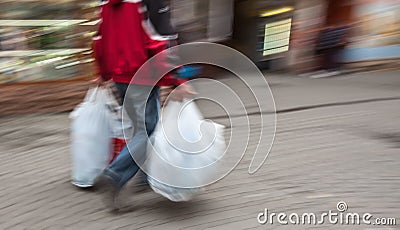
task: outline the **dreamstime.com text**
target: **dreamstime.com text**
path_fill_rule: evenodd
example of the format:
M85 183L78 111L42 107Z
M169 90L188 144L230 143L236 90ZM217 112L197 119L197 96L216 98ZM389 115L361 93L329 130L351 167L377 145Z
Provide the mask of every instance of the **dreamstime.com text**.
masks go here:
M267 209L266 209L258 214L257 219L258 223L263 225L268 224L272 225L276 224L283 225L321 225L325 224L340 225L363 225L392 226L396 225L396 218L376 218L370 213L361 213L347 212L348 208L347 204L342 201L337 204L336 210L332 211L332 210L318 214L312 213L304 213L300 214L296 213L290 213L290 214L282 212L279 213L271 212Z

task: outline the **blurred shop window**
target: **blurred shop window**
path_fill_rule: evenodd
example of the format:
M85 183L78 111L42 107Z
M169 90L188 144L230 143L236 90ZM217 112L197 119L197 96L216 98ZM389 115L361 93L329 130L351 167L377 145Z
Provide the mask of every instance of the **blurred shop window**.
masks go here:
M41 81L78 78L91 78L92 73L94 68L91 47L91 38L97 31L96 27L100 1L96 0L80 1L76 0L58 1L53 1L29 0L22 3L19 1L0 1L0 84L5 83Z
M291 27L292 23L292 18L286 19L266 24L264 31L263 52L263 56L281 53L289 50L290 36Z

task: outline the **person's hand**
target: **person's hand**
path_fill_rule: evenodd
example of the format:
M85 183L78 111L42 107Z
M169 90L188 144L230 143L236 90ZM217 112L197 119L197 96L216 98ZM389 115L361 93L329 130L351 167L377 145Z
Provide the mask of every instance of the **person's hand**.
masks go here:
M180 103L184 99L190 96L197 94L193 88L187 83L185 83L179 86L171 92L170 96L170 100L175 101L179 101Z

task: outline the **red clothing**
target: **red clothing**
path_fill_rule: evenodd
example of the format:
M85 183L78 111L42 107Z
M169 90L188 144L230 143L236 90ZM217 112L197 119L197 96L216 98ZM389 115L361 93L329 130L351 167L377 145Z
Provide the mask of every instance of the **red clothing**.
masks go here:
M96 59L99 66L101 76L106 80L112 79L114 82L140 84L143 85L180 85L183 81L170 75L164 76L160 81L156 82L159 74L168 64L164 62L165 58L157 58L157 61L152 63L150 68L144 70L146 74L142 74L132 80L133 77L140 67L152 56L159 53L167 48L167 42L162 40L156 40L150 36L144 28L144 16L142 10L142 4L140 0L109 0L102 5L101 17L102 21L99 30L99 35L95 40L94 47Z

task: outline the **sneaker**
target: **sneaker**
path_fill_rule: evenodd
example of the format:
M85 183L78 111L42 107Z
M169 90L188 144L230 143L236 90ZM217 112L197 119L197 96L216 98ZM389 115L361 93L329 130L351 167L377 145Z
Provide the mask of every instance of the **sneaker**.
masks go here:
M94 186L96 190L97 191L101 193L102 199L106 207L112 211L116 211L119 209L117 205L117 199L116 199L120 191L120 190L111 177L101 174L101 175L97 177Z

